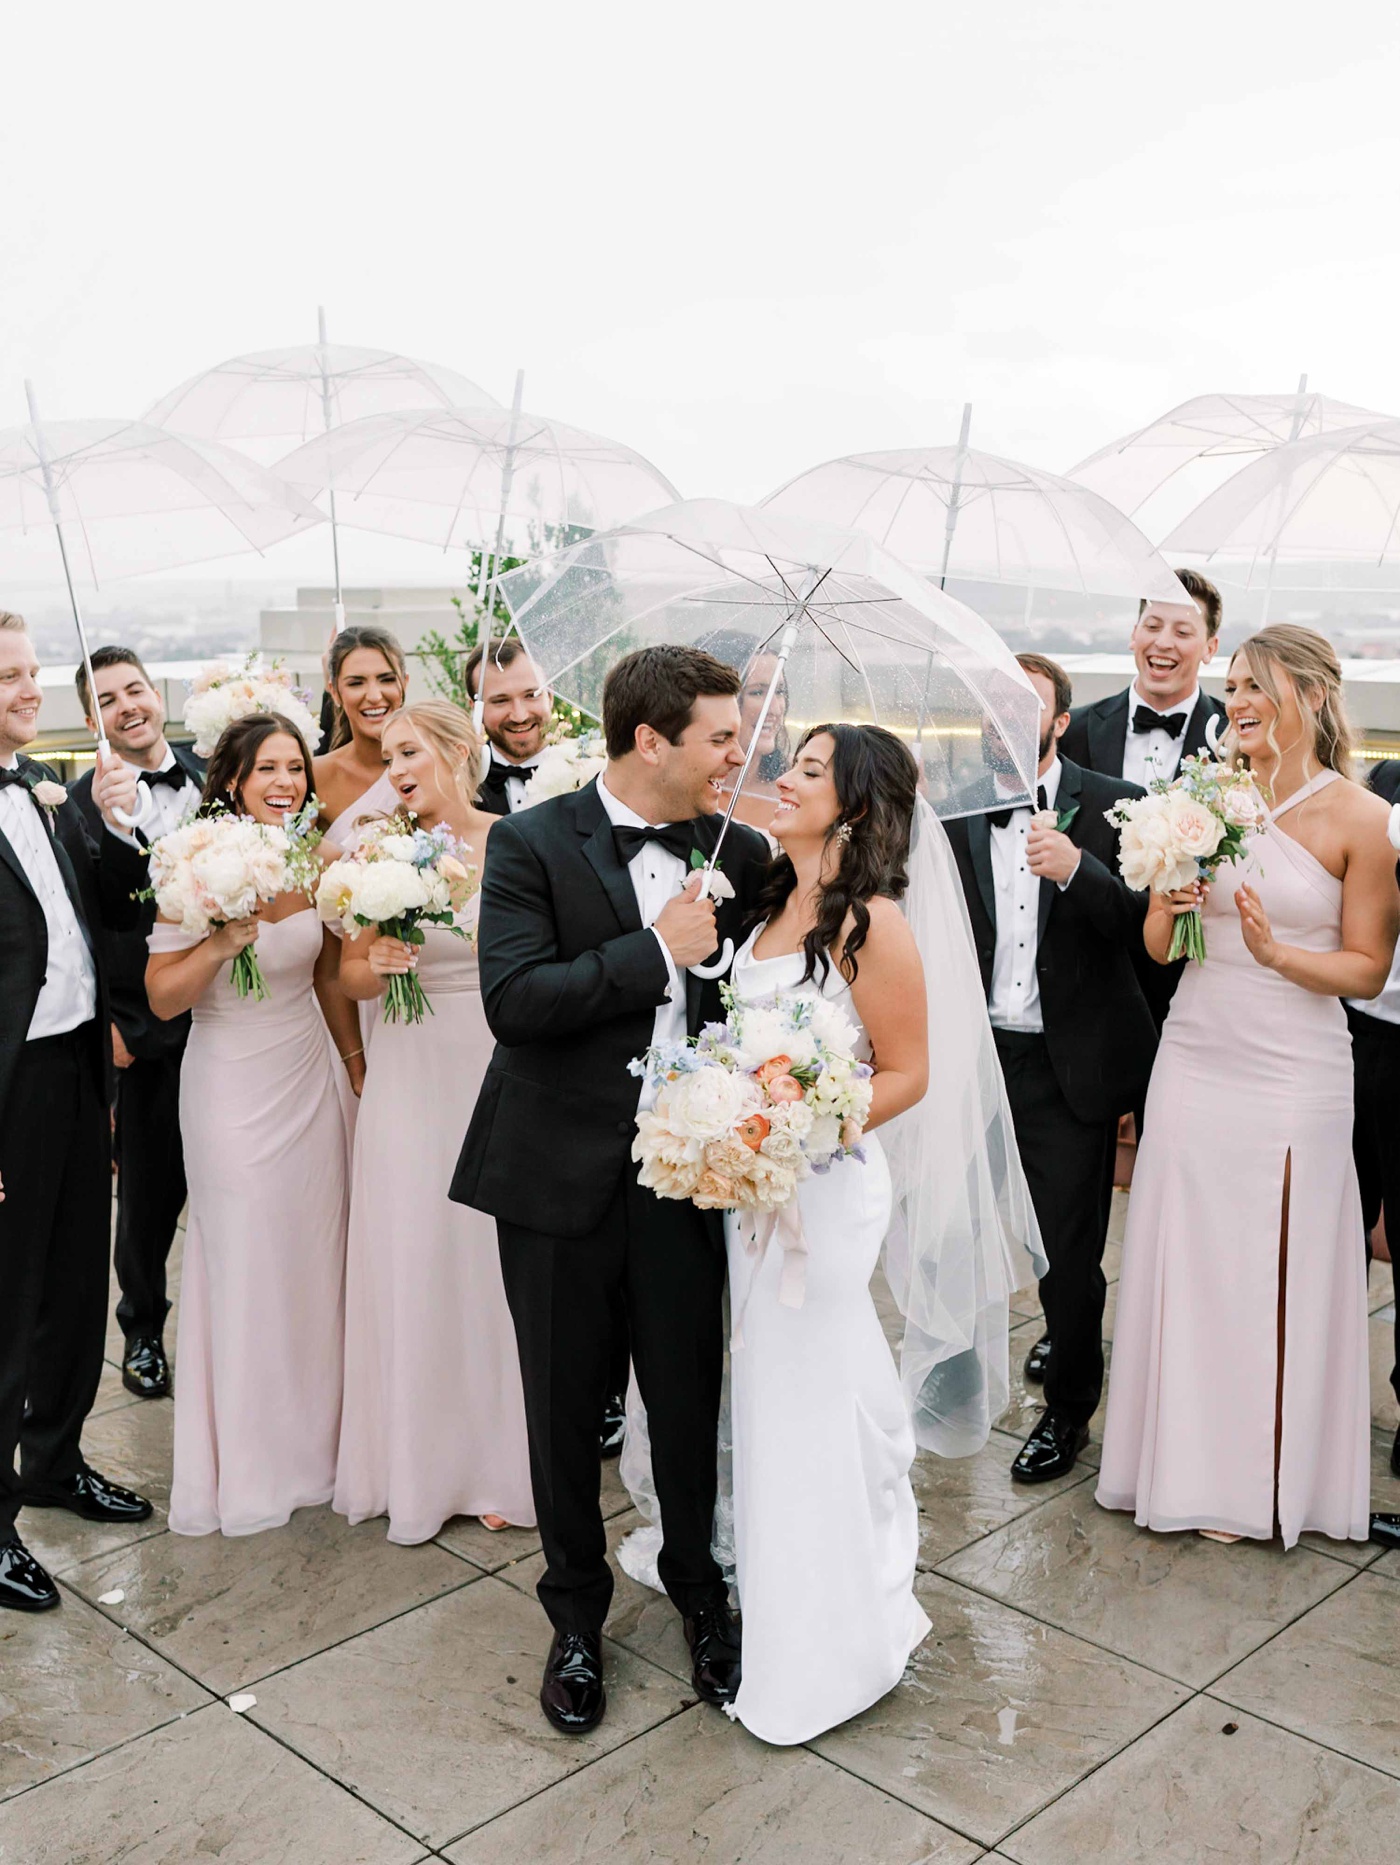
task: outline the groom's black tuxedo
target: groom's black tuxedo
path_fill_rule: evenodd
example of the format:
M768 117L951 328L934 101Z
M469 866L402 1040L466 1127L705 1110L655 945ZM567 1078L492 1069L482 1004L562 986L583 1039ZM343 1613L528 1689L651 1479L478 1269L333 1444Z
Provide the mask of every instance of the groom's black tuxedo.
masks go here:
M497 1040L452 1183L450 1197L497 1217L503 1277L520 1353L535 1503L547 1566L537 1591L557 1629L601 1633L613 1590L600 1507L599 1422L615 1363L614 1345L625 1338L648 1415L654 1473L664 1529L660 1576L684 1615L724 1598L723 1579L710 1551L716 1482L715 1448L722 1368L723 1233L717 1215L640 1189L631 1155L641 1085L627 1065L648 1048L670 977L657 935L642 925L638 898L596 784L500 820L489 837L482 881L478 955L486 1017ZM736 895L717 908L718 938L740 941L769 861L767 844L756 831L734 822L724 844L722 868ZM684 973L688 1029L721 1012L717 983ZM719 818L701 818L693 842L703 855L714 848Z
M630 1158L640 1085L627 1066L649 1046L655 1013L667 987L667 970L656 935L642 926L631 881L594 783L505 819L491 832L483 881L478 948L484 1008L497 1042L453 1179L451 1197L498 1218L563 1237L581 1236L596 1227ZM735 821L727 834L720 865L736 896L717 905L718 938L739 941L770 853L763 836ZM717 983L685 973L689 1033L721 1012ZM707 857L720 829L718 817L696 819L694 844Z
M1129 722L1130 688L1096 702L1086 704L1071 711L1069 725L1061 741L1061 755L1087 770L1122 779ZM1201 691L1186 727L1181 748L1182 758L1208 750L1206 731L1212 718L1218 718L1223 726L1226 715L1223 703Z
M1075 811L1064 832L1081 851L1079 867L1065 890L1043 879L1038 887L1035 966L1042 1032L994 1028L1020 1153L1051 1269L1039 1287L1053 1349L1044 1379L1050 1407L1086 1425L1100 1401L1103 1373L1101 1331L1106 1289L1101 1263L1112 1192L1118 1118L1144 1095L1158 1040L1135 963L1141 944L1147 897L1127 888L1118 871L1118 832L1104 816L1118 798L1142 794L1135 784L1086 771L1062 756L1056 812ZM992 998L998 938L998 906L988 819L976 816L946 823L970 915L984 988Z
M99 1384L105 1331L111 1186L108 1117L110 1066L107 979L99 928L134 923L140 910L131 893L145 883L145 861L137 852L107 833L91 842L75 804L68 799L50 813L32 802L94 969L96 1013L73 1029L31 1039L28 1033L50 968L50 934L41 895L42 874L29 871L21 848L0 827L0 1169L5 1195L0 1204L0 1543L8 1539L22 1498L13 1463L19 1446L24 1483L61 1483L82 1468L80 1433ZM17 767L29 782L55 781L47 767L20 756Z

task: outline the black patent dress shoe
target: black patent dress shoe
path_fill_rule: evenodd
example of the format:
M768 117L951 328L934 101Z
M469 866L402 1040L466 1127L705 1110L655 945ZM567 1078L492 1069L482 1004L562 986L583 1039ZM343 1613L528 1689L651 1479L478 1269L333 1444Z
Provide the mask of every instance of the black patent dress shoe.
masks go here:
M91 1469L83 1469L63 1482L26 1487L23 1506L62 1508L89 1520L122 1523L144 1521L153 1514L153 1506L150 1501L129 1490L115 1484Z
M1088 1428L1047 1408L1010 1467L1013 1480L1028 1484L1049 1481L1069 1471L1089 1440Z
M721 1706L733 1702L738 1692L741 1679L741 1648L739 1623L727 1604L718 1601L703 1606L683 1620L684 1633L691 1652L693 1664L692 1683L697 1696L712 1705Z
M1390 1467L1393 1474L1400 1478L1400 1428L1398 1428L1392 1446L1390 1460Z
M547 1659L540 1694L540 1704L548 1721L563 1733L582 1734L598 1725L606 1708L600 1637L592 1633L556 1631Z
M1371 1542L1392 1550L1400 1550L1400 1514L1374 1514L1370 1517L1369 1538Z
M1046 1335L1033 1346L1027 1356L1024 1366L1024 1377L1029 1382L1043 1385L1051 1348L1050 1338Z
M157 1337L134 1337L127 1342L122 1364L122 1377L125 1388L140 1398L161 1398L169 1395L171 1387L169 1364L161 1340Z
M625 1431L625 1395L616 1394L606 1400L600 1434L600 1453L605 1460L617 1457L621 1452Z
M60 1594L52 1578L16 1537L0 1545L0 1607L29 1612L38 1612L59 1606Z

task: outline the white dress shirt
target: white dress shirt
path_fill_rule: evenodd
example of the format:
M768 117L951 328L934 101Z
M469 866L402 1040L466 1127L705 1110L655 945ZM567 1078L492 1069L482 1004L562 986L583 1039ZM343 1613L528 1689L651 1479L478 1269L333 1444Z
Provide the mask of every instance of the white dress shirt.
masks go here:
M988 1014L993 1027L1039 1034L1043 1029L1036 964L1039 938L1038 921L1041 879L1028 868L1026 845L1034 812L1029 805L1014 808L1005 826L990 825L989 834L996 912L996 940ZM1045 791L1047 809L1055 809L1063 769L1058 757L1036 782ZM1059 888L1063 892L1074 876Z
M523 806L526 786L533 772L523 776L516 774L516 766L507 758L503 756L493 742L490 745L490 762L505 769L507 773L505 788L508 808L512 814Z
M198 805L202 792L201 787L187 776L181 790L162 784L153 786L141 780L148 775L144 768L123 760L138 778L138 803L134 826L149 844L174 830L185 816ZM173 751L167 745L164 758L158 767L161 772L174 768L177 762Z
M1133 720L1137 706L1143 704L1160 713L1163 709L1144 699L1134 682L1128 692L1128 724L1125 742L1122 774L1125 779L1146 787L1154 780L1175 778L1180 766L1187 728L1200 697L1199 686L1180 704L1166 709L1167 713L1183 715L1180 733L1174 737L1159 728L1145 733L1134 732Z
M75 1029L95 1016L97 1005L96 977L91 953L58 864L45 811L16 785L0 787L0 829L9 841L42 908L47 930L48 951L46 972L27 1032L27 1040L51 1037ZM5 767L15 769L18 760L12 753Z
M643 928L651 928L666 904L683 890L687 877L686 863L658 843L650 841L639 850L626 869L633 887ZM687 1034L687 1006L683 981L672 954L659 934L655 935L666 965L668 981L664 999L656 1009L651 1040L653 1045L684 1040ZM598 796L613 826L655 827L612 795L601 776L597 780ZM644 1087L639 1108L649 1108L655 1098L655 1088Z

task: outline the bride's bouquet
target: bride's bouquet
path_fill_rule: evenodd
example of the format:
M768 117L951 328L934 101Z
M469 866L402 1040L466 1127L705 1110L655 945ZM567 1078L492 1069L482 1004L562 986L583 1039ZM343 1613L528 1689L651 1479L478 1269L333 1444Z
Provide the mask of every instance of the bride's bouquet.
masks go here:
M315 851L322 837L315 825L319 805L314 798L279 827L229 813L197 815L152 843L148 851L151 885L140 897L154 900L159 912L187 933L203 938L226 923L253 915L259 903L290 891L313 892L320 867ZM240 998L266 999L269 994L253 944L242 948L233 960L232 981Z
M403 812L365 827L352 851L325 867L316 890L316 908L323 923L337 924L348 938L369 927L416 947L425 944L424 924L438 925L460 937L470 936L454 919L476 890L478 872L464 859L470 851L444 824L429 830L417 827L411 813ZM383 1012L386 1022L421 1023L433 1009L416 974L412 972L388 976Z
M295 675L277 659L269 665L258 652L252 652L240 662L217 660L204 665L188 684L184 723L193 736L196 755L208 758L228 725L252 712L278 712L299 728L310 750L317 750L322 734L312 710L314 696L297 685Z
M1184 759L1177 779L1153 781L1144 797L1120 800L1104 813L1110 823L1121 829L1120 871L1129 888L1165 894L1214 877L1219 867L1242 853L1247 836L1261 827L1268 813L1249 771L1233 769L1204 754ZM1195 909L1176 918L1168 960L1186 955L1203 963L1205 945L1201 914Z
M521 808L527 808L554 797L571 793L580 789L603 771L607 761L602 735L596 732L577 734L572 724L563 720L550 735L536 760L534 773L526 783Z
M638 1114L632 1157L640 1164L639 1183L664 1198L688 1199L701 1208L776 1212L791 1202L801 1181L847 1155L864 1160L860 1144L871 1101L872 1069L853 1055L858 1031L844 1011L824 998L785 992L755 1003L745 1003L727 986L722 988L727 1020L707 1025L698 1038L655 1047L628 1066L658 1088L654 1107Z

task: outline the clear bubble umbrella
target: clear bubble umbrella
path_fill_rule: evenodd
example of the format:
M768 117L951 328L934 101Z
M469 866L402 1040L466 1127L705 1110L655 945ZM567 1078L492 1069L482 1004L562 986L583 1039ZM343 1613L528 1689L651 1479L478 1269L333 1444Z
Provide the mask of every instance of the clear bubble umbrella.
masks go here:
M1293 394L1265 395L1211 394L1183 403L1141 429L1116 440L1073 467L1068 478L1098 492L1138 521L1151 538L1163 540L1191 509L1251 461L1301 439L1315 438L1386 416L1309 391L1305 374Z
M162 396L143 417L148 423L181 433L239 446L268 464L314 436L358 418L411 408L500 407L497 398L455 370L389 351L328 343L324 307L318 307L318 342L236 356L194 376ZM344 621L335 488L331 486L327 501L335 587L334 594L337 633Z
M683 643L743 657L777 657L729 814L753 770L766 714L780 681L786 686L788 722L798 731L818 722L878 723L903 736L921 764L925 791L938 814L948 817L1031 799L1037 760L1040 700L1008 648L986 622L893 557L867 534L719 500L674 503L507 575L500 584L519 633L557 691L598 717L606 672L625 654L644 645Z
M1096 492L1047 472L967 447L967 414L959 446L858 454L832 460L798 475L762 501L763 508L863 530L912 568L939 581L994 583L1103 596L1189 601L1171 569L1133 523Z
M335 487L342 523L439 545L443 550L491 551L491 574L484 605L489 629L502 554L530 556L568 543L585 532L599 531L680 496L661 472L629 446L522 409L523 377L519 375L510 410L455 409L394 413L355 420L305 444L279 463L278 470L303 495L316 499Z
M32 574L36 558L52 552L62 565L91 691L91 666L78 586L216 559L247 550L261 551L324 522L321 513L277 476L221 445L175 435L144 423L116 420L41 422L32 387L26 384L32 421L27 426L0 431L0 567L19 575L22 561Z
M1337 432L1322 434L1278 448L1237 472L1179 523L1165 542L1168 548L1201 560L1213 575L1238 588L1264 591L1266 600L1273 589L1384 591L1400 590L1400 420L1378 419Z

